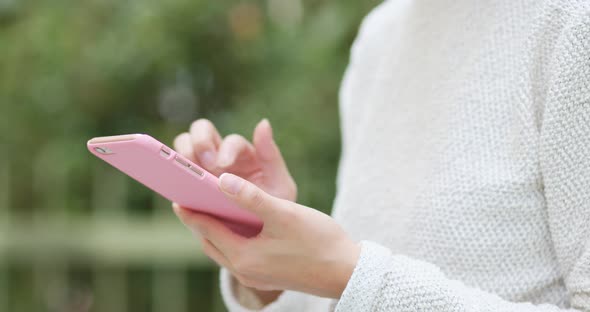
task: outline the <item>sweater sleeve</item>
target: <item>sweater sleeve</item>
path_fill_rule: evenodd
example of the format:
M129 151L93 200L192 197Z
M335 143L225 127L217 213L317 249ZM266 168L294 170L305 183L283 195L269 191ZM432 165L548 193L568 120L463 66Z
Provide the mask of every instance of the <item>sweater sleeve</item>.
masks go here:
M498 312L502 311L519 312L579 311L590 311L590 305L576 309L563 310L556 306L547 304L543 305L534 305L530 303L516 303L507 301L494 294L485 292L465 285L459 281L449 279L434 265L400 255L394 255L387 249L373 242L363 241L359 262L336 308L336 312L361 311L417 311L462 312L481 311Z
M549 228L564 284L568 290L570 311L590 311L590 18L587 14L578 16L578 20L565 27L555 46L552 59L547 65L547 77L539 144L539 165L543 178ZM533 312L566 311L549 304L538 305L522 302L509 302L498 296L466 285L461 282L447 278L436 265L392 253L391 251L375 243L363 241L361 255L356 268L337 306L335 311L439 311L443 312L498 311L524 311Z
M543 176L545 198L547 205L548 223L564 282L569 291L572 306L590 311L590 8L583 13L579 13L578 18L563 31L552 61L549 67L549 83L541 133L541 169Z

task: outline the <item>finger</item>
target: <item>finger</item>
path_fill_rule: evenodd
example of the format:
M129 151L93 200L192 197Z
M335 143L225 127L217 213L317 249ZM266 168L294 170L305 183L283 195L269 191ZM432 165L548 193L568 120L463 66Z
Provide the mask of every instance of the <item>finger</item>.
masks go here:
M276 216L287 209L287 201L283 201L268 194L253 184L235 175L227 173L223 173L219 179L219 185L221 190L233 201L241 207L252 212L265 222L265 228L268 220L271 225Z
M175 150L180 154L186 158L189 159L194 162L196 161L194 155L191 139L190 134L186 132L177 136L174 140L173 147L174 145L174 150Z
M226 137L221 143L219 147L218 154L217 166L224 169L230 168L234 165L241 165L239 169L240 172L244 172L252 170L258 166L255 163L255 150L253 145L243 137L237 134L233 134Z
M279 165L284 162L281 154L279 149L274 141L273 135L273 131L269 121L265 118L259 122L254 131L253 138L253 142L257 153L260 158L266 162L275 165Z
M204 253L219 265L227 268L231 270L232 268L229 261L227 259L207 238L202 237L201 232L197 233L197 231L191 227L186 219L190 217L191 213L186 211L176 203L173 203L173 208L175 213L186 227L197 236L199 236L200 243Z
M197 229L192 228L189 224L187 220L190 216L190 212L187 211L187 209L180 207L177 203L173 203L172 206L174 212L179 219L186 228L195 234L200 234Z
M233 232L220 221L207 215L193 212L187 209L174 204L174 211L182 222L192 231L198 233L208 240L227 258L232 258L232 256L236 254L245 243L246 239Z
M265 177L269 179L269 184L283 183L292 180L290 173L278 146L276 144L273 137L273 131L269 121L267 119L263 119L256 127L254 131L253 140L256 153L259 159L261 159L260 166Z
M212 242L205 238L202 238L200 241L202 249L205 254L219 265L228 269L233 272L233 269L230 263L217 247L214 246Z
M205 169L211 170L215 169L215 164L217 156L217 151L218 147L221 142L221 137L213 124L208 120L204 119L200 119L194 122L193 122L190 128L190 134L194 156Z

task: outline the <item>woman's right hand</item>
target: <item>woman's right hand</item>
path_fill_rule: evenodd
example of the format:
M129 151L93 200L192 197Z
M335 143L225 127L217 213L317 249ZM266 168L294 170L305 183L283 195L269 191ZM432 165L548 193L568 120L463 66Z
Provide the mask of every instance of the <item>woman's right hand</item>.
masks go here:
M174 141L174 147L176 151L208 171L218 176L225 172L237 175L253 183L266 192L274 196L291 201L296 201L297 187L289 172L278 147L274 141L272 129L268 120L264 119L257 125L254 131L252 143L238 134L231 134L222 138L213 123L206 119L200 119L192 123L190 130L177 136Z
M240 135L232 134L222 138L213 123L206 119L200 119L192 123L190 130L177 136L174 141L174 149L179 153L208 171L218 176L225 172L237 175L253 183L273 196L295 202L297 195L297 187L273 138L272 128L268 120L264 119L257 125L254 131L252 143ZM281 291L263 291L251 289L264 304L272 302L280 295ZM239 283L235 277L233 283ZM241 284L237 286L247 288Z

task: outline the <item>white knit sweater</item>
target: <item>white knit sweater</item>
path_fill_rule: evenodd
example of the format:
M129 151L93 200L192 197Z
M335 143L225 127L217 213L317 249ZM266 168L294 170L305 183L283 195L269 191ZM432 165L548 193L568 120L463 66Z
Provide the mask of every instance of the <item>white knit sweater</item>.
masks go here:
M361 256L352 277L339 301L287 291L264 311L534 311L558 311L562 309L590 312L590 1L509 0L491 1L463 0L392 0L385 2L367 18L353 47L351 60L341 91L343 149L333 216L356 240L363 240ZM230 312L246 311L232 294L228 272L222 271L222 291Z

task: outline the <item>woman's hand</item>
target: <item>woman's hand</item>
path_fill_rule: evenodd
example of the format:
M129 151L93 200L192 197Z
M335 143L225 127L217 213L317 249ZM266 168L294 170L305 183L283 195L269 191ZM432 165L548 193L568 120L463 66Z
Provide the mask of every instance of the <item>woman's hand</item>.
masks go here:
M268 193L280 198L292 201L296 201L297 187L287 168L279 149L274 141L271 125L266 119L262 120L254 130L253 139L253 144L243 137L236 134L231 134L222 139L216 128L209 120L199 119L192 124L189 132L181 133L174 141L174 148L179 153L217 176L224 172L233 173L253 183Z
M270 123L265 119L260 122L254 130L253 139L253 144L241 136L233 133L222 139L216 128L209 120L199 119L191 125L189 132L180 134L174 141L174 148L179 153L217 176L223 172L233 173L248 180L267 192L277 197L292 201L296 201L297 187L289 172L278 147L274 141ZM280 295L281 291L264 291L252 289L263 303L269 303Z
M324 297L339 298L352 274L360 253L360 246L351 240L341 228L331 217L313 209L270 195L251 183L237 176L230 174L223 174L219 180L220 188L226 196L240 206L256 214L264 223L263 229L259 235L253 238L245 238L234 233L217 220L175 205L174 210L186 226L196 234L202 235L203 249L208 256L232 272L242 285L265 291L290 289Z

